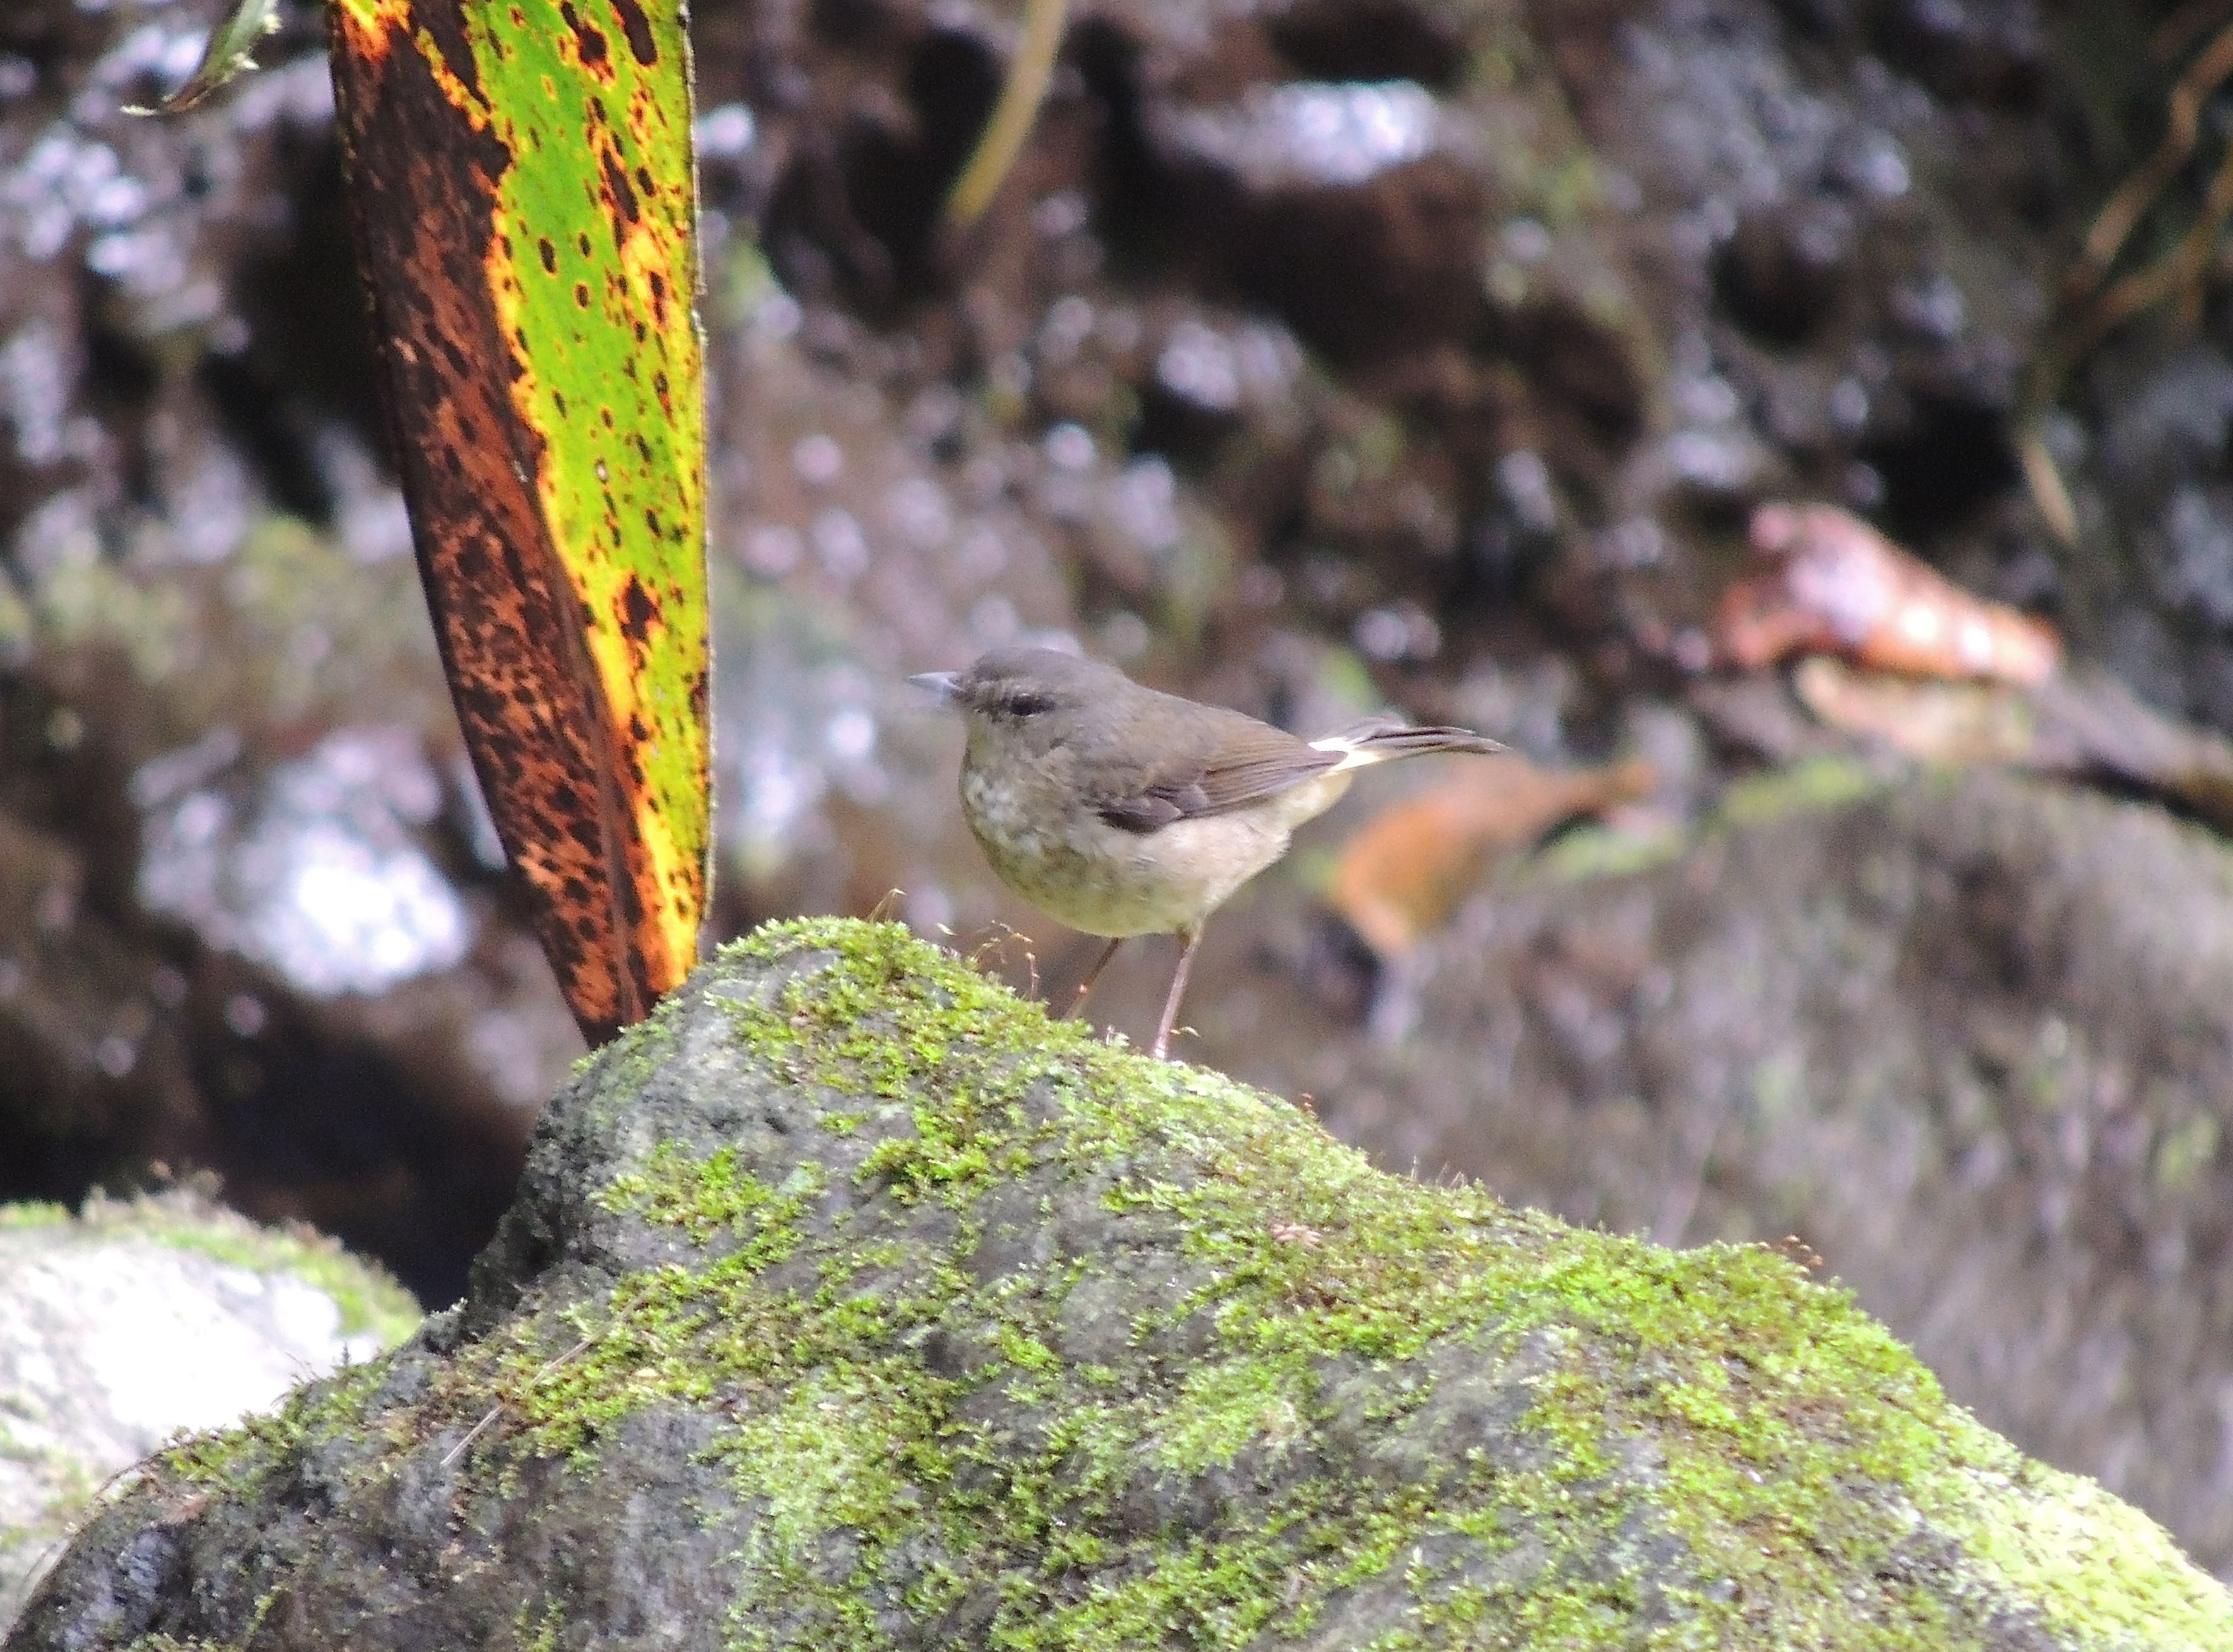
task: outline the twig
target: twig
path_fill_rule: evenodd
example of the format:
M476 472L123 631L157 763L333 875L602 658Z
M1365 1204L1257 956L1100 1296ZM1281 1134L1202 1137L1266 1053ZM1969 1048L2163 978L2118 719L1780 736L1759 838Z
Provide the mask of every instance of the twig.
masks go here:
M944 207L947 222L957 230L968 227L983 215L1012 169L1037 118L1052 75L1065 24L1066 0L1025 0L1023 29L994 109L969 159L948 195Z
M498 1401L473 1426L440 1460L440 1467L446 1469L452 1466L480 1435L494 1424L507 1407L507 1402ZM594 1339L585 1335L571 1347L547 1362L536 1371L530 1382L538 1382L590 1347Z
M2213 274L2227 274L2223 236L2233 216L2233 148L2218 160L2193 224L2165 255L2103 288L2108 270L2165 187L2191 157L2199 140L2201 108L2233 74L2233 23L2223 24L2172 87L2166 133L2153 154L2119 186L2091 225L2077 258L2060 285L2064 318L2034 358L2027 400L2034 413L2053 406L2074 367L2113 330L2168 299L2177 299L2180 321L2191 325L2199 321L2205 283ZM2055 468L2041 446L2019 444L2019 458L2034 501L2066 544L2075 536L2075 517Z
M2193 151L2199 136L2199 115L2204 104L2233 70L2233 26L2223 29L2174 84L2168 102L2168 127L2156 152L2121 185L2097 216L2084 241L2080 257L2065 279L2065 299L2074 302L2097 288L2136 224Z
M1004 922L994 922L982 933L984 938L976 941L966 957L972 967L982 971L986 954L998 957L1005 963L1010 942L1021 942L1027 973L1029 997L1037 998L1039 992L1039 978L1032 939Z
M2078 541L2079 524L2074 502L2035 420L2022 426L2014 444L2019 465L2031 496L2051 533L2067 549L2074 549Z

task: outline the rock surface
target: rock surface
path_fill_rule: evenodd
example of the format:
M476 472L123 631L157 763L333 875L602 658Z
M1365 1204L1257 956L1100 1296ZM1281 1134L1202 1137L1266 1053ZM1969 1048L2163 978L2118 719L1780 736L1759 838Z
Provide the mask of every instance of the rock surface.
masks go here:
M16 1616L42 1559L51 1558L100 1485L180 1433L219 1429L276 1404L301 1382L369 1359L401 1341L419 1318L417 1307L389 1279L330 1244L262 1229L188 1193L124 1202L94 1200L76 1218L52 1206L0 1206L0 1626Z
M652 1021L596 1057L556 1103L532 1150L524 1189L462 1304L385 1362L305 1389L281 1417L166 1454L81 1537L32 1603L8 1652L131 1645L869 1648L1873 1646L2209 1648L2233 1637L2233 1602L2144 1518L2089 1483L2032 1464L1943 1399L1930 1375L1845 1297L1759 1247L1669 1252L1373 1171L1292 1108L1211 1075L1096 1044L894 927L826 921L774 927L724 954Z

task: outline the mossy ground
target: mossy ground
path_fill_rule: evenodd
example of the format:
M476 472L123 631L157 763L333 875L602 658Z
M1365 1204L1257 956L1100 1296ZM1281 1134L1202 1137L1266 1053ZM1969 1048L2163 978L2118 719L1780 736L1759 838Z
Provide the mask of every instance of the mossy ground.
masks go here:
M2233 1644L2233 1606L2146 1520L2086 1483L2034 1467L1946 1400L1927 1371L1846 1297L1757 1246L1671 1252L1375 1171L1291 1107L1207 1073L1097 1042L895 927L817 920L771 927L723 954L708 985L734 1047L820 1109L781 1178L762 1178L739 1149L665 1143L639 1155L596 1195L603 1218L671 1232L673 1259L626 1272L598 1301L518 1317L461 1353L411 1408L379 1402L376 1381L323 1388L254 1440L207 1443L172 1467L207 1484L253 1477L308 1436L374 1410L387 1440L460 1427L485 1402L505 1416L467 1454L468 1473L498 1486L536 1458L590 1465L632 1415L661 1405L716 1409L725 1420L710 1452L752 1519L725 1584L732 1646L861 1649L929 1642L1045 1652L1155 1646L1352 1645L1952 1647L1982 1643L2015 1613L2067 1646ZM676 1038L674 1005L601 1060L633 1066Z

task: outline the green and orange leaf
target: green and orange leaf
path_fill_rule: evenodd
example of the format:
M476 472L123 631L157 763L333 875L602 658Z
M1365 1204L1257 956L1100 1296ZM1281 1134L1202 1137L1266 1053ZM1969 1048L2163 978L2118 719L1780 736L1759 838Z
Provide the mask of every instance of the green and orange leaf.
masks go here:
M506 851L531 891L542 940L577 1019L594 1043L641 1014L694 963L706 893L709 810L703 408L688 54L677 0L332 0L332 63L361 259L371 296L392 424L427 595L464 730Z

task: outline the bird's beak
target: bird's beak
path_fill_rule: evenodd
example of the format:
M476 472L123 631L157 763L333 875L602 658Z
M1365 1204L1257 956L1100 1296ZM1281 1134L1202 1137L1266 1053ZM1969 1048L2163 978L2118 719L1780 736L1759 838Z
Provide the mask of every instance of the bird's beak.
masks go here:
M943 701L951 704L959 699L959 673L947 671L927 673L913 675L907 680L910 685L934 693Z

